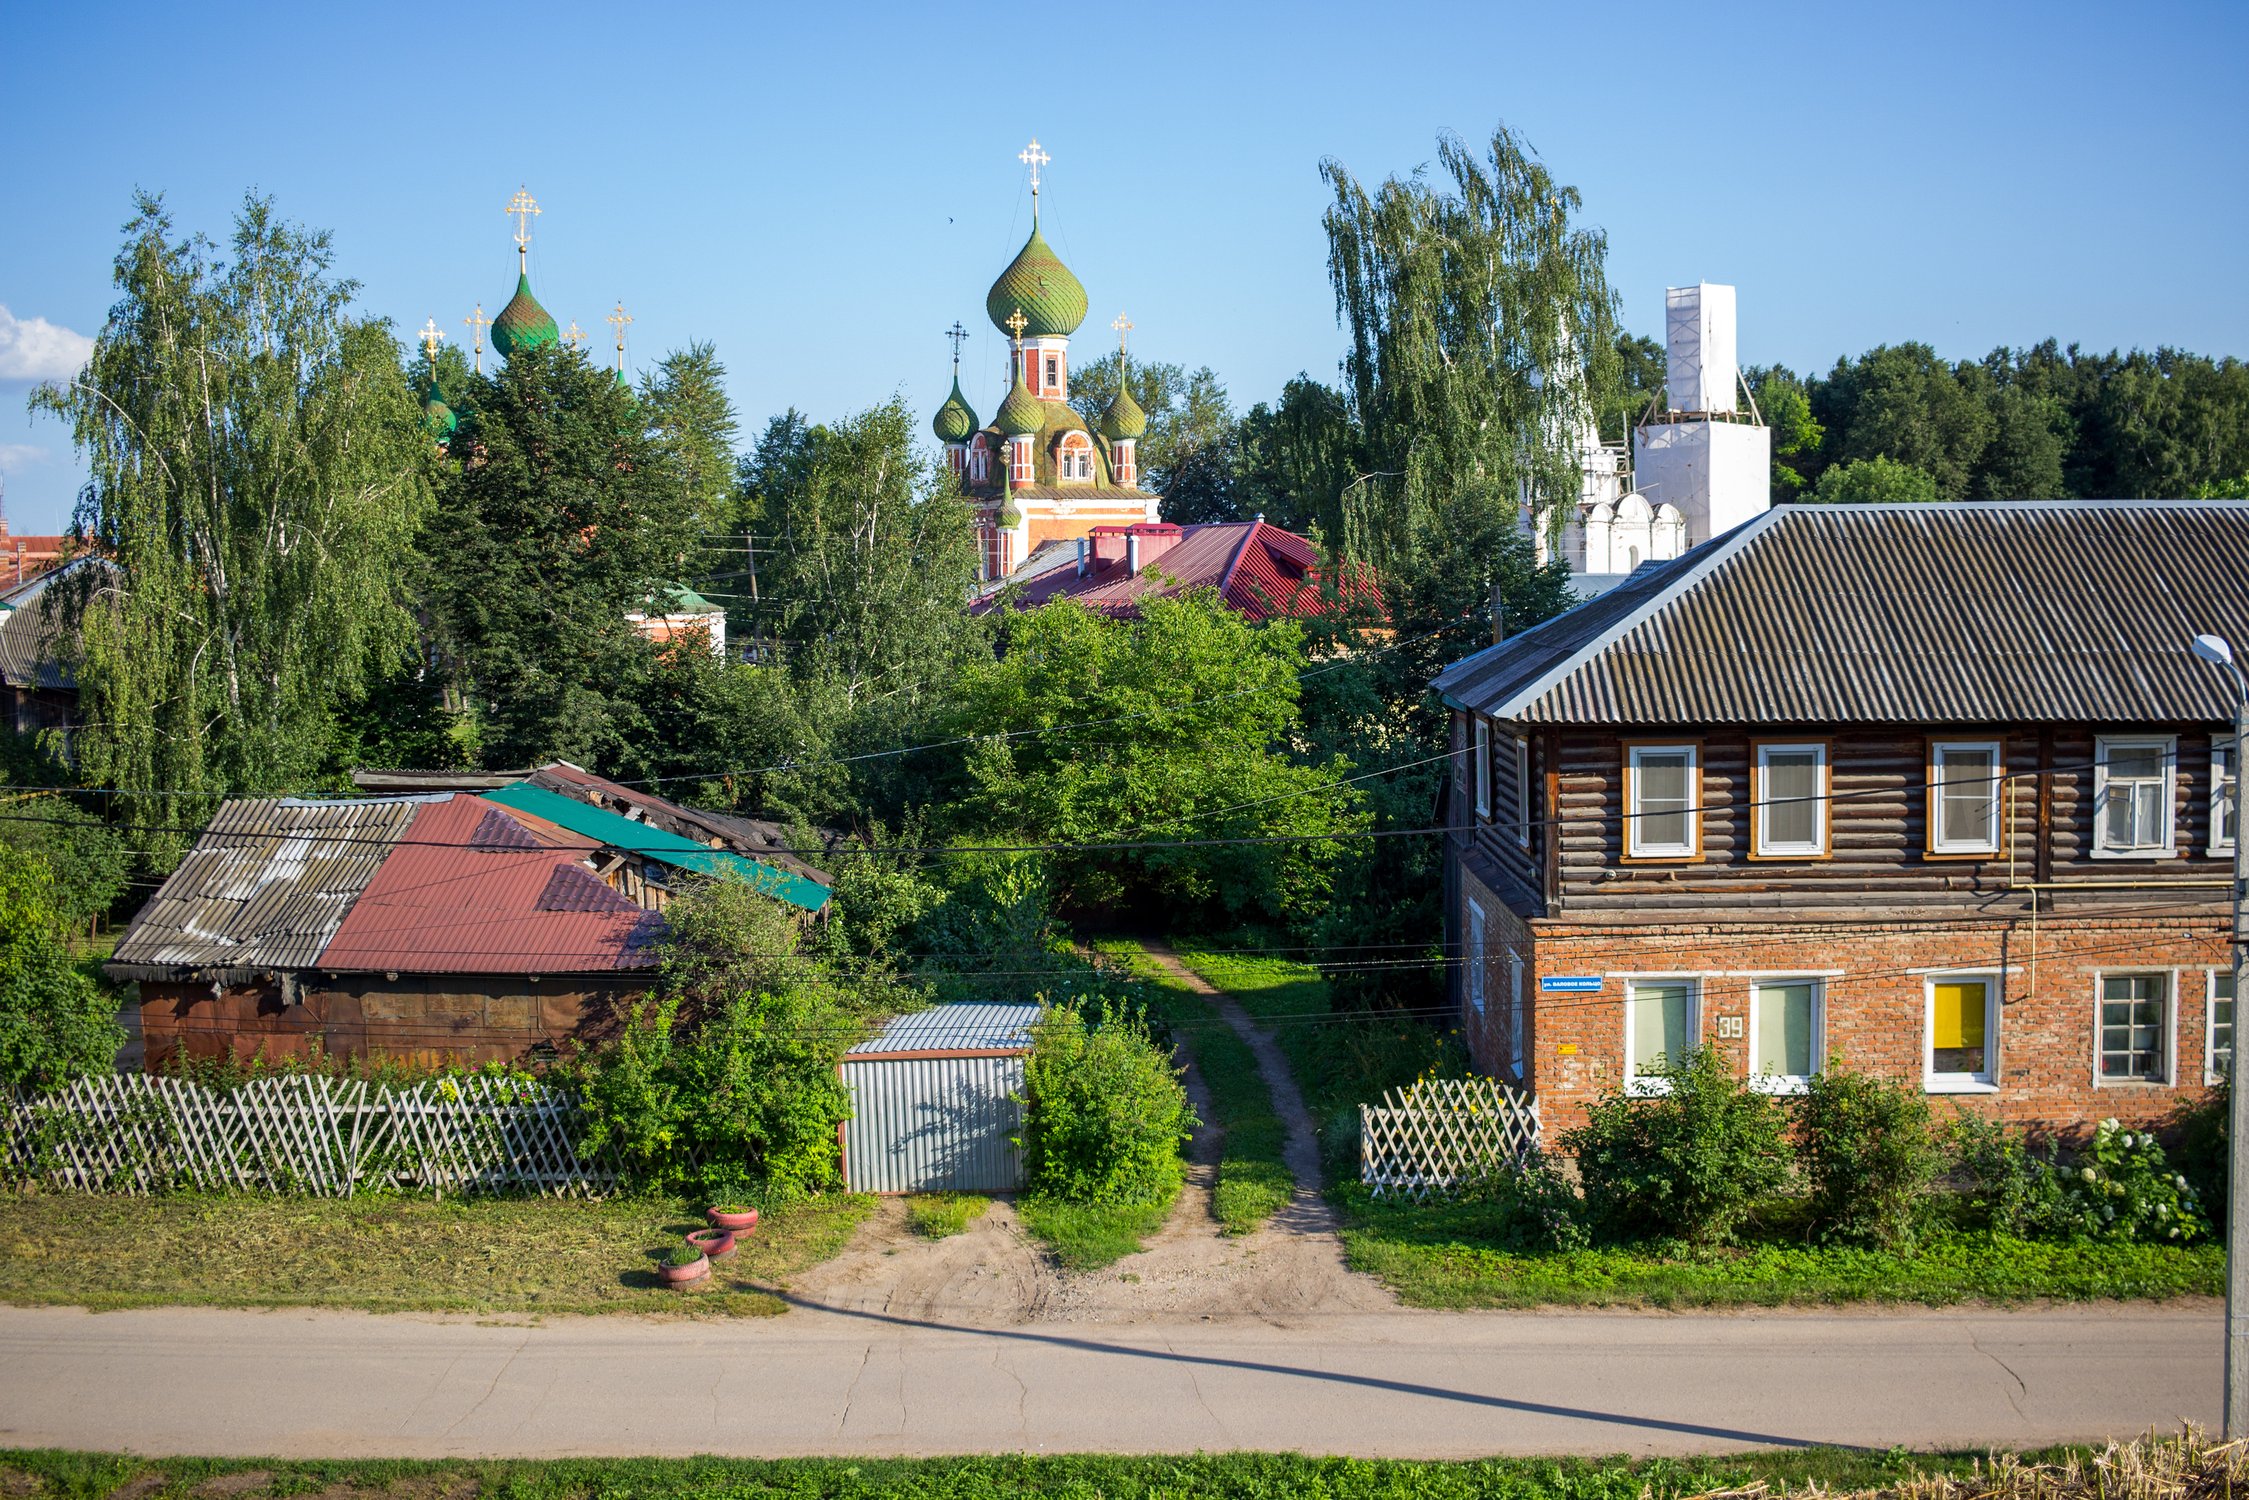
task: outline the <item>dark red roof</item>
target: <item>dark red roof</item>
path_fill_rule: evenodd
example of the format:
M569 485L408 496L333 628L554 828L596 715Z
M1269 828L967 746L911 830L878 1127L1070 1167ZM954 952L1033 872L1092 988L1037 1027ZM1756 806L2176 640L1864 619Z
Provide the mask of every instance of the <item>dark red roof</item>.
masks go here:
M1306 538L1259 520L1243 523L1209 523L1183 526L1156 524L1097 529L1097 536L1140 534L1147 560L1136 574L1121 561L1095 562L1082 577L1068 564L1040 574L1009 594L991 594L972 607L980 613L1008 597L1017 608L1030 608L1059 599L1071 599L1098 613L1132 617L1148 599L1180 596L1201 588L1213 588L1232 609L1253 621L1282 616L1306 618L1324 613L1331 605L1322 592L1318 549Z
M352 907L314 966L323 970L433 974L590 974L651 969L661 919L604 886L584 862L600 845L475 796L458 793L423 806Z

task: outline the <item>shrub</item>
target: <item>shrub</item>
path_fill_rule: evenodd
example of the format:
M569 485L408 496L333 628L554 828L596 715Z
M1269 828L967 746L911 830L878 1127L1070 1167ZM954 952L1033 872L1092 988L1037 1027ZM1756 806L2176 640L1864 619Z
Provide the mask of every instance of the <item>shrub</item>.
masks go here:
M1655 1075L1667 1091L1640 1097L1616 1091L1590 1106L1585 1124L1563 1136L1563 1147L1576 1158L1588 1216L1595 1230L1614 1240L1665 1236L1705 1244L1729 1241L1759 1201L1778 1191L1788 1179L1785 1113L1774 1098L1751 1090L1730 1074L1722 1057L1699 1048L1680 1063Z
M2199 1198L2187 1177L2172 1170L2152 1132L2126 1130L2113 1118L2101 1122L2092 1141L2073 1163L2042 1163L2043 1184L2032 1215L2035 1226L2056 1237L2082 1240L2187 1243L2207 1235Z
M1964 1111L1955 1117L1944 1134L1969 1221L2006 1236L2021 1237L2029 1235L2043 1180L2042 1166L2031 1154L2023 1137L1995 1120Z
M42 857L0 843L0 1083L44 1092L60 1088L76 1078L111 1070L125 1034L115 1021L116 997L74 965L62 927L52 869Z
M1910 1249L1928 1203L1927 1190L1938 1169L1941 1154L1931 1132L1930 1111L1926 1096L1904 1083L1853 1072L1837 1064L1814 1074L1799 1108L1803 1168L1809 1184L1812 1219L1821 1237L1891 1249Z
M2229 1160L2230 1088L2222 1084L2206 1090L2179 1106L2167 1123L2177 1136L2173 1159L2200 1199L2207 1222L2223 1237L2227 1217Z
M1154 1041L1143 1022L1106 1003L1092 1023L1080 1007L1049 1008L1032 1030L1033 1047L1025 1062L1023 1149L1028 1191L1079 1204L1132 1205L1169 1202L1182 1182L1181 1151L1197 1122L1169 1054Z
M1520 1161L1496 1160L1466 1174L1455 1195L1458 1202L1482 1205L1493 1210L1489 1239L1495 1248L1519 1251L1573 1251L1587 1248L1589 1240L1579 1195L1559 1167L1542 1153Z

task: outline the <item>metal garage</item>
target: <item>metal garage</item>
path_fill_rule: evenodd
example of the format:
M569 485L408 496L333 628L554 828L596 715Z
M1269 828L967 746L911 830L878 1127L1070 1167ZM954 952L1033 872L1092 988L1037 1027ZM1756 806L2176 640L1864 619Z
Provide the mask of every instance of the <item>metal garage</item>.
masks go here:
M875 1037L850 1049L839 1070L852 1098L854 1115L844 1126L843 1152L845 1180L852 1191L882 1193L937 1191L1013 1191L1022 1185L1022 1165L1014 1138L1021 1128L1024 1061L1039 1006L1028 1004L959 1004L941 1006L894 1019Z

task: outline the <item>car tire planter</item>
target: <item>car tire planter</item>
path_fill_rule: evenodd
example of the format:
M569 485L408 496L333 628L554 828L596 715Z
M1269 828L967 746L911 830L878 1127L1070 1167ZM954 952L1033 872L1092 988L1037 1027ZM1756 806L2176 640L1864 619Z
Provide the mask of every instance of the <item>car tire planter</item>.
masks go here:
M709 1275L711 1267L707 1256L703 1256L684 1266L662 1265L659 1271L665 1282L675 1288L687 1286Z
M685 1237L687 1243L702 1251L708 1260L715 1260L731 1254L735 1248L735 1236L732 1230L724 1228L711 1228L689 1232Z
M706 1217L714 1228L736 1234L753 1233L760 1218L756 1209L750 1208L737 1213L724 1212L716 1206L708 1210Z

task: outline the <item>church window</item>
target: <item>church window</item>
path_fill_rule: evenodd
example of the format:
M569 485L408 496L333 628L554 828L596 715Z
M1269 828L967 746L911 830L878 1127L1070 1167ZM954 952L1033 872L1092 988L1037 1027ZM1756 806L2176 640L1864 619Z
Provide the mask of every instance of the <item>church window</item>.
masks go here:
M1090 482L1093 477L1093 457L1089 440L1081 433L1072 433L1064 439L1058 457L1058 477L1065 482Z
M1057 357L1051 354L1045 357L1044 366L1044 388L1050 391L1059 388L1059 362Z

